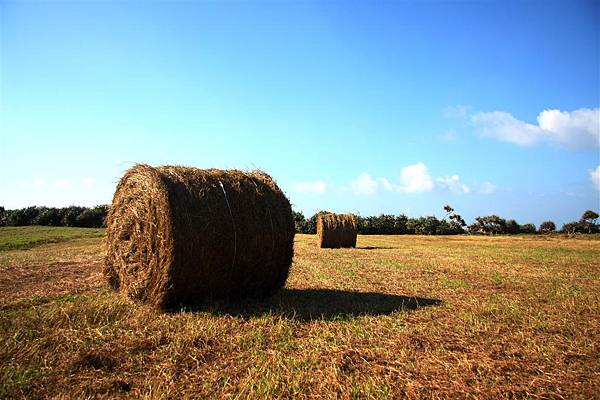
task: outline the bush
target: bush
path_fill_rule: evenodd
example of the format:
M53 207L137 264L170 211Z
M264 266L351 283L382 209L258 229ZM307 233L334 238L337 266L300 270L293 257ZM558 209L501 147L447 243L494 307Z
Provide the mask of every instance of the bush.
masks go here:
M41 207L41 208L35 221L35 225L52 226L60 226L62 217L61 210L57 208L51 208Z
M506 221L505 228L505 233L510 234L516 234L520 233L521 229L521 226L513 219L511 219Z
M369 235L372 234L392 234L401 233L400 231L405 230L406 222L406 217L401 215L397 217L393 215L382 214L378 216L364 217L358 217L358 233Z
M579 222L580 229L582 230L582 233L598 233L600 229L596 222L599 217L598 213L592 210L586 210L583 214Z
M556 231L556 226L554 222L552 221L545 221L543 222L542 222L539 228L540 233L551 233Z
M496 215L489 215L491 216L476 217L475 222L468 227L469 233L482 234L501 234L506 232L506 220Z
M426 217L421 217L413 219L409 219L407 226L409 231L413 231L415 234L428 235L434 235L437 233L440 222L435 216L428 216Z
M108 206L97 206L91 209L85 209L77 216L75 220L76 226L80 227L97 228L105 226L105 219L107 215L108 210Z
M85 207L71 206L66 208L62 209L62 226L73 227L78 226L77 219L80 214L85 210Z
M316 234L316 223L318 215L322 214L326 214L330 212L326 211L319 211L310 218L309 219L305 221L304 228L302 233L309 234Z
M21 226L34 225L36 219L38 215L39 211L38 207L33 206L16 210L12 210L7 217L7 225L14 226Z
M534 224L525 224L521 226L520 233L525 234L534 234L537 232L536 228Z
M301 212L292 211L294 220L295 228L295 232L298 233L303 233L304 229L304 225L306 224L306 220L304 216Z

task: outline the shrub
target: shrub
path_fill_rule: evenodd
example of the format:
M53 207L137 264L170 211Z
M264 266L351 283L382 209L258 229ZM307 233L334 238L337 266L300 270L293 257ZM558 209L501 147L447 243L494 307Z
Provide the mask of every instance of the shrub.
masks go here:
M561 232L571 235L577 233L583 233L583 228L580 223L576 221L571 221L573 222L565 223L562 227Z
M520 233L521 229L521 226L513 219L511 219L506 221L505 228L505 233L510 234L516 234Z
M306 220L302 212L292 211L294 219L295 229L296 233L303 233L304 229L304 225L306 224Z
M35 222L36 225L51 226L60 226L62 217L61 210L57 208L51 208L41 207Z
M464 220L450 205L446 204L443 209L446 214L444 218L440 222L437 228L436 233L446 235L453 234L457 234L464 233L463 227L466 226L466 222ZM445 221L447 217L449 221Z
M583 214L579 222L582 231L586 233L596 233L600 230L596 222L599 217L598 213L597 213L592 210L586 210Z
M534 234L537 232L536 228L534 224L525 224L521 226L520 233L527 234Z
M62 226L73 227L78 226L77 222L77 218L85 209L85 207L71 206L66 208L62 209L62 221L61 219Z
M75 220L76 226L83 227L93 228L97 228L105 226L105 219L107 215L108 210L108 206L104 205L100 205L90 209L85 209L77 216Z
M545 221L543 222L542 222L539 228L540 233L551 233L556 231L556 226L554 222L552 221Z
M506 220L496 215L489 215L491 216L476 217L475 221L468 229L470 233L489 234L500 234L505 233L506 229Z
M409 219L407 225L408 229L412 231L416 234L427 235L435 235L441 222L434 216L428 216L426 217L421 217L413 219Z
M310 218L309 219L305 221L304 228L302 233L309 234L316 234L316 229L317 219L318 215L324 214L328 214L330 212L326 211L319 211Z
M14 226L20 226L33 225L38 215L39 211L38 207L33 206L16 210L12 210L9 214L7 220L7 225Z

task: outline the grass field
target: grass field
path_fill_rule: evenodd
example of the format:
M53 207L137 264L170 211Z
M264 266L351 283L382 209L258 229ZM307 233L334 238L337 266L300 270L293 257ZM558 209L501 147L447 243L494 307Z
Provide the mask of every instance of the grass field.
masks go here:
M102 275L103 237L80 237L63 241L33 246L54 234L37 228L24 228L18 231L25 246L4 246L0 252L0 398L241 398L557 398L598 398L600 391L600 240L596 238L567 238L559 236L487 237L359 236L357 249L316 249L314 235L297 235L294 262L286 288L269 301L239 304L212 303L195 310L162 314L130 303L109 290ZM12 242L13 232L1 227L0 243Z
M104 236L104 229L75 228L61 227L29 227L6 227L0 228L0 251L7 250L26 249L47 243L56 243L84 237L100 237Z

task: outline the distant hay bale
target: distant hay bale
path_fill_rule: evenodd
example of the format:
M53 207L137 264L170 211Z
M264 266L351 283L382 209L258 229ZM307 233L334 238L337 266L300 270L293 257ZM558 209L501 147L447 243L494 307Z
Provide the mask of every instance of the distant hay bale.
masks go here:
M139 163L127 171L118 184L107 219L107 252L105 272L111 286L131 298L163 309L196 303L212 298L266 297L285 285L293 257L294 223L289 201L269 175L259 171L248 173L236 170L201 169L178 166L153 167Z
M317 217L317 234L319 247L323 248L356 247L357 233L357 221L355 216L351 214L338 214L331 213L327 214L322 214Z

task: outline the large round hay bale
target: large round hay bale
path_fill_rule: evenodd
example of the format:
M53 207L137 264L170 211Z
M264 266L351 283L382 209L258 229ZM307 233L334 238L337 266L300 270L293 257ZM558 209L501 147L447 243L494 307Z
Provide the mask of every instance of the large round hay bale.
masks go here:
M357 233L357 221L355 216L351 214L338 214L331 213L327 214L322 214L317 217L317 232L318 244L320 248L356 247Z
M127 171L118 184L107 219L107 252L105 272L112 287L131 298L161 308L167 308L198 303L213 298L265 297L280 289L287 279L293 256L294 222L289 201L269 175L262 172L244 172L236 170L201 169L178 166L154 167L138 164Z

